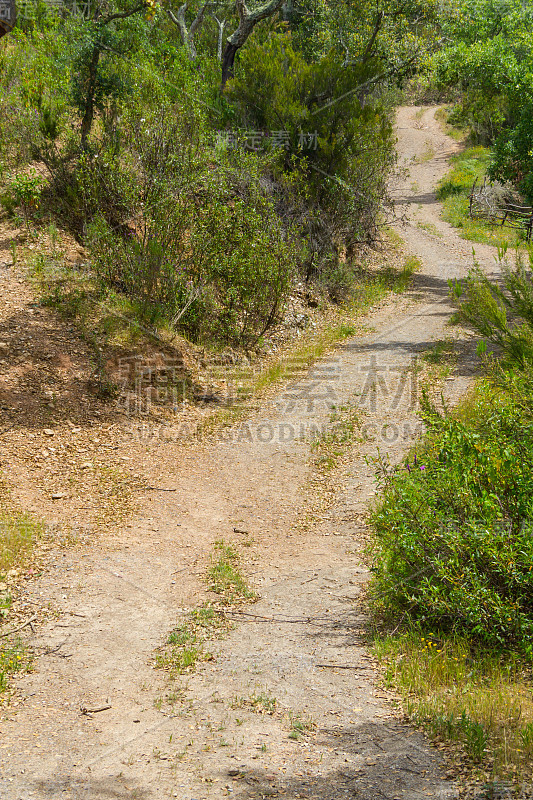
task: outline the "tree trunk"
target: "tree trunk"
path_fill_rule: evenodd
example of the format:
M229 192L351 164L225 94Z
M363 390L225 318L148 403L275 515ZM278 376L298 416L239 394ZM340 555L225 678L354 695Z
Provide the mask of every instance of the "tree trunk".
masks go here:
M246 42L256 25L261 21L275 14L282 6L283 0L268 0L261 6L251 13L245 4L245 0L236 0L236 5L239 18L239 25L232 35L228 37L222 60L222 75L221 88L223 92L227 81L234 75L234 68L235 56L237 52Z
M197 52L195 44L195 37L196 33L203 23L207 11L212 7L218 4L215 2L206 2L200 9L196 17L192 23L190 29L187 28L185 16L189 4L185 3L178 9L177 16L169 9L167 9L168 16L180 31L183 44L186 48L188 56L191 61L195 61L197 57Z
M228 41L224 50L222 61L222 91L225 88L227 81L234 76L234 67L235 57L239 47L236 45L232 44Z

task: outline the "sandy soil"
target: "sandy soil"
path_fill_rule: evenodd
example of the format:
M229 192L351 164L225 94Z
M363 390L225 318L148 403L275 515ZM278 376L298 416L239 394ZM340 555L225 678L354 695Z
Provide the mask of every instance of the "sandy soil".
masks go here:
M384 691L365 642L365 609L360 597L369 576L363 552L365 512L376 490L373 459L379 450L397 464L422 431L416 412L418 393L417 358L436 341L449 335L448 279L465 274L472 263L472 246L440 219L434 188L456 146L434 119L435 109L401 108L398 115L398 149L407 172L395 188L396 207L407 223L397 228L423 266L409 292L370 315L371 332L349 340L243 422L204 441L181 443L148 424L137 438L130 473L133 480L174 491L142 491L139 510L129 523L107 528L105 537L86 529L75 547L52 550L41 578L28 582L20 607L50 604L54 612L27 639L37 654L35 672L19 679L17 696L0 719L0 798L7 800L47 800L58 798L237 798L394 799L454 798L458 785L447 779L440 752L400 719L392 697ZM153 664L153 653L186 612L207 597L204 575L214 541L233 542L243 557L243 568L261 599L233 613L234 628L225 639L212 642L213 659L172 684ZM360 406L362 438L328 473L318 467L311 446L314 434L331 426L331 409L349 404ZM452 403L464 393L476 367L467 346L443 392ZM87 440L69 468L102 458L102 441L71 420L70 430L51 438L82 436ZM299 740L289 738L291 717L313 722ZM493 270L493 249L476 245L476 255L487 270ZM276 701L269 713L255 700L261 695ZM94 715L80 714L80 707L112 707ZM9 292L29 292L3 277ZM81 497L69 497L74 514ZM40 424L34 435L47 441Z

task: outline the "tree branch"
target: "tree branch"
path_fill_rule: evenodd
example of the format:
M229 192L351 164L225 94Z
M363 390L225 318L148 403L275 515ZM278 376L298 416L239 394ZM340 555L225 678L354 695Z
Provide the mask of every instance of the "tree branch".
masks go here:
M190 59L195 60L197 56L197 52L194 40L195 34L203 22L207 10L218 5L218 3L211 0L203 5L198 12L189 29L187 27L185 16L188 6L187 2L180 6L176 15L169 9L166 10L172 22L179 28L183 44L186 48Z
M132 9L128 11L113 14L99 21L99 25L106 25L115 20L120 19L125 19L130 17L142 11L146 8L146 3L143 2L136 6Z
M236 30L227 40L230 45L234 46L238 49L243 46L256 24L272 15L281 8L284 0L270 0L251 13L247 7L244 0L236 0L236 6L239 17L239 24Z
M182 38L183 44L187 46L188 34L188 30L186 25L184 13L187 8L187 4L186 3L179 8L177 16L176 16L171 9L167 9L168 15L172 22L177 26L180 31Z
M384 11L379 11L377 15L375 24L373 32L369 41L361 58L361 61L364 65L368 60L371 57L376 38L380 30L384 17Z
M217 56L220 63L222 61L223 47L223 43L224 31L227 23L227 19L219 20L218 17L213 13L211 13L212 18L214 19L216 23L218 28L217 51Z
M201 8L198 13L190 28L189 34L190 38L194 36L197 30L201 25L204 19L206 11L213 7L218 6L217 2L206 2Z

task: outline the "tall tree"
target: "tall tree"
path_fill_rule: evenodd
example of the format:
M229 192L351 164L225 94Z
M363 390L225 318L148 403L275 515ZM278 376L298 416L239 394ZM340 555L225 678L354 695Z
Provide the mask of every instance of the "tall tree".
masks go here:
M103 15L99 6L95 11L90 29L92 41L88 50L84 73L82 80L83 86L81 134L81 147L86 150L88 137L92 127L95 113L95 104L99 81L99 65L102 51L109 49L106 39L109 26L113 23L127 19L154 6L154 0L142 0L141 2L125 10Z

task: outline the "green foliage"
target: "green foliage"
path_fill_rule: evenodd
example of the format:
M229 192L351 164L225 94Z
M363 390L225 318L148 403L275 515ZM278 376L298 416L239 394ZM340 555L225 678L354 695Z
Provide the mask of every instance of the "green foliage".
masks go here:
M491 169L491 174L497 179L511 181L520 188L529 199L533 202L533 90L531 96L524 98L521 108L520 117L514 127L504 130L496 140L494 147L494 160Z
M521 370L528 370L533 367L533 250L529 249L529 267L525 264L521 255L517 256L516 266L512 269L505 260L505 250L499 252L503 275L502 285L498 285L490 281L480 269L473 270L465 281L455 283L452 287L455 297L461 301L459 311L460 318L478 333L496 346L503 357L503 365L512 369L517 367Z
M374 241L386 197L387 177L394 160L390 107L374 91L384 81L385 38L421 6L416 4L393 24L391 14L374 39L375 10L363 2L358 14L342 4L342 28L353 56L346 65L340 27L320 31L319 12L314 20L295 2L287 26L275 18L261 24L243 48L236 67L237 77L222 95L220 91L220 65L214 57L217 28L209 15L197 36L198 57L192 62L177 36L177 29L162 12L110 18L116 13L125 15L136 6L117 0L90 19L58 14L36 4L32 20L10 38L10 48L0 52L0 158L14 175L36 160L48 171L41 201L44 212L90 247L90 270L97 278L100 293L119 295L144 325L164 325L199 342L252 348L281 317L285 301L295 281L313 280L337 302L347 299L357 278L352 264L358 244ZM226 149L216 142L216 130L239 127L288 132L291 146L260 153ZM331 3L323 3L327 26L336 18ZM318 36L306 49L303 39ZM191 14L201 5L192 3Z
M123 162L104 152L83 165L83 188L86 208L91 206L101 214L90 230L90 242L96 273L104 285L126 294L138 307L141 317L152 324L163 319L195 340L238 344L248 349L257 343L266 330L278 321L300 253L289 231L283 229L261 184L261 162L251 156L242 157L233 152L212 154L203 145L202 121L197 117L186 117L181 108L169 107L148 118L131 118L124 150L128 163L135 166L126 171ZM113 186L113 203L105 200Z
M0 90L2 97L0 104L0 162L12 167L29 161L39 155L41 150L47 150L55 140L65 133L68 123L69 102L68 97L68 66L63 55L63 48L67 48L67 41L59 32L47 28L41 32L37 40L16 31L10 35L10 47L0 51Z
M473 3L462 0L447 7L443 20L443 25L448 44L435 55L432 61L432 77L438 88L452 87L459 96L452 120L468 126L479 141L495 144L494 161L491 167L491 177L503 180L512 180L524 192L533 198L533 157L531 147L533 96L533 40L532 31L533 15L531 4L511 0L495 3L491 0L479 0Z
M295 220L310 244L306 276L329 276L333 294L345 282L339 272L341 252L346 251L351 258L357 242L375 239L377 218L386 196L386 177L394 161L390 115L380 102L368 100L363 104L359 87L374 76L375 66L354 64L347 67L333 50L316 63L308 63L294 45L289 34L272 34L265 43L251 42L243 54L238 77L231 83L228 92L242 126L267 131L287 131L286 147L273 149L275 160L274 178L279 187L278 209L282 215Z
M471 191L474 180L483 178L490 163L490 152L486 147L478 146L469 148L450 159L452 169L439 183L437 190L437 196L438 200L444 200L453 195L459 194L468 195Z
M16 208L22 208L26 223L28 223L29 214L39 208L42 190L45 180L33 170L27 174L21 174L12 178L8 183L5 191L2 197L2 203L8 211L12 211Z
M530 639L533 629L533 421L510 399L488 400L492 389L488 386L466 421L447 416L441 417L427 406L426 412L429 434L424 448L400 469L382 474L383 499L371 518L375 533L373 597L376 605L383 613L404 614L425 630L455 632L470 636L486 645L515 647L531 655Z
M443 215L446 220L459 229L463 238L498 247L517 246L525 237L525 227L521 230L508 227L488 220L469 217L469 198L475 178L479 189L485 176L490 172L493 161L492 151L482 146L468 148L451 158L451 169L438 185L437 198L443 201L444 211ZM506 187L502 187L503 198L509 193Z
M334 47L346 57L355 62L360 62L365 58L371 57L385 70L398 71L392 79L401 82L402 74L399 65L418 54L420 60L434 42L438 31L436 23L441 9L434 0L392 0L384 4L366 0L315 0L312 10L306 2L296 0L291 3L292 11L288 21L297 46L309 60L320 60ZM369 42L373 40L373 46L368 53Z
M14 644L8 645L0 644L0 695L8 689L9 683L9 677L15 673L20 671L29 669L29 661L25 649L19 644Z
M480 649L477 642L464 637L422 634L416 627L391 635L378 637L375 646L378 657L385 663L385 682L401 695L406 712L414 724L421 726L440 740L449 740L460 743L470 761L482 765L495 779L519 774L529 768L533 741L531 737L533 711L530 668L514 653L498 653L490 649Z
M0 500L0 574L23 562L31 550L32 546L42 533L43 529L41 525L28 514L11 508L4 503L3 496ZM0 490L3 494L4 488L0 486Z

